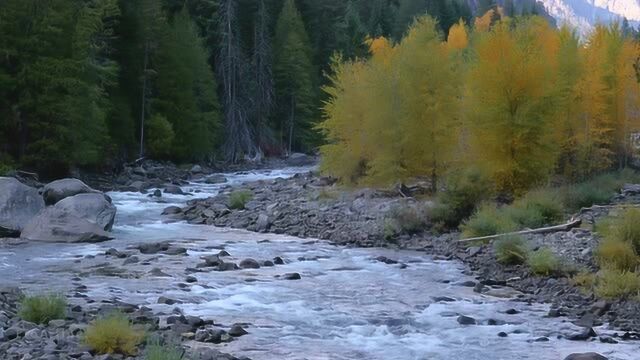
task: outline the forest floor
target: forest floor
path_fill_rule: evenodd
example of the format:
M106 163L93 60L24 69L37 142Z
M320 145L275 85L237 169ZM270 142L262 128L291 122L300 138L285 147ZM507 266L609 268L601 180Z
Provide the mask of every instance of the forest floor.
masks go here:
M622 339L640 339L640 304L636 299L609 301L598 299L594 294L575 285L570 275L535 276L526 265L504 266L498 262L492 245L475 243L471 245L457 242L461 236L458 232L439 235L428 232L397 236L387 241L385 231L388 214L395 208L428 205L429 200L418 200L394 190L356 189L339 188L331 179L308 173L285 179L252 182L236 187L226 186L219 195L208 199L191 201L188 206L172 216L192 223L244 229L258 232L282 234L327 240L338 245L361 247L384 247L415 250L443 259L462 261L478 281L472 285L475 291L510 298L514 293L504 292L505 285L518 291L517 300L533 303L551 303L550 317L565 316L575 324L585 328L585 334L576 334L576 340L594 339L591 327L608 323L619 332ZM594 224L608 213L607 209L598 207L581 213L576 217L582 220L582 226L566 231L527 235L526 238L532 248L548 247L574 270L573 275L581 271L597 271L593 253L600 240L594 230ZM251 193L250 198L241 210L231 208L227 205L238 193ZM613 198L612 203L621 204L640 203L637 194L627 193ZM604 342L616 341L609 338L599 338Z

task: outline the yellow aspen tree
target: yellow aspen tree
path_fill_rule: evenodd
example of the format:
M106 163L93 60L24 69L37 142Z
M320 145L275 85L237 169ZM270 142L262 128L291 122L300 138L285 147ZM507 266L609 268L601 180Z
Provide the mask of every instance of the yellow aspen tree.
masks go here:
M466 49L469 43L468 34L463 20L460 18L459 22L451 26L448 36L447 41L447 47L453 52L460 51Z
M397 140L401 147L400 156L396 161L400 163L404 177L430 176L433 191L437 190L438 181L451 159L451 155L456 144L457 126L457 87L456 74L450 60L447 44L442 42L435 20L426 16L417 19L397 48L396 65L399 78L399 91L402 105L397 114L397 126L402 129Z
M490 31L480 35L474 46L474 60L467 79L466 102L467 115L471 132L471 152L478 164L492 174L499 190L507 193L518 194L545 180L554 168L557 151L549 128L557 106L554 97L554 82L557 66L554 57L560 45L556 30L551 28L543 18L532 17L514 22L508 18L495 24Z

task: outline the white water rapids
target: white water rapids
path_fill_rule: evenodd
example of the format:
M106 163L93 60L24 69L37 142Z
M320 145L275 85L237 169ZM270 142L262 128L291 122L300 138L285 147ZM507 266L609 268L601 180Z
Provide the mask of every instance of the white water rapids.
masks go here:
M579 332L580 328L563 319L546 318L548 307L481 295L455 283L473 279L462 274L463 265L456 262L434 260L423 253L382 249L353 249L333 246L323 242L278 235L255 234L244 231L192 225L181 222L165 223L160 215L162 209L170 205L181 205L193 197L164 195L161 203L140 193L109 193L118 209L114 232L115 240L99 244L26 244L0 248L0 277L2 284L19 285L29 291L57 291L68 292L78 285L74 268L83 256L103 254L109 247L124 251L129 245L167 240L188 248L188 257L163 256L147 268L158 267L173 277L124 278L90 275L81 279L92 299L114 299L149 306L155 310L169 312L177 305L187 314L215 320L217 324L247 323L248 334L228 344L215 346L221 351L258 360L288 359L437 360L443 359L486 360L514 359L561 360L570 353L596 351L612 359L627 360L639 358L637 343L604 344L597 341L579 342L558 339L558 335ZM216 254L222 247L238 261L248 257L261 261L281 256L288 264L269 268L223 272L195 273L199 281L186 292L177 285L185 280L185 267L196 267L202 255ZM305 169L286 169L226 175L230 183L290 176ZM195 197L207 197L216 193L221 186L193 183L182 188L188 191L200 190ZM464 326L455 321L459 313L478 319L480 325ZM381 255L405 263L409 267L383 264L372 259ZM184 303L172 306L155 304L160 294ZM296 281L281 280L274 276L292 272L299 272L303 279ZM446 296L457 300L453 302L433 302L433 296ZM116 266L121 266L123 259L107 258ZM517 315L506 315L507 308L519 310ZM501 325L486 325L489 319L497 320ZM550 339L545 342L533 342L543 335ZM498 332L507 332L508 338L497 337Z

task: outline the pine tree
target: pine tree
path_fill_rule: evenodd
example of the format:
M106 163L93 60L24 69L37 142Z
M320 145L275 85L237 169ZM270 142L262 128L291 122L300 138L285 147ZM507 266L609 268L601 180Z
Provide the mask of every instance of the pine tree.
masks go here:
M277 22L274 44L275 52L274 75L276 87L276 129L280 132L281 147L290 152L294 149L308 149L313 144L314 138L312 119L314 94L313 93L313 79L312 52L302 18L295 5L294 0L286 0Z
M350 0L347 4L341 25L338 31L341 38L341 49L344 55L348 59L366 56L368 52L365 42L367 35L366 30L361 20L359 11L354 1Z
M219 129L219 107L216 94L216 84L214 76L207 63L208 55L196 28L185 9L174 16L172 23L167 29L163 30L156 54L153 59L157 73L155 84L155 96L153 100L152 113L163 117L155 117L156 121L153 125L155 129L161 129L168 133L166 124L161 123L163 118L171 125L171 131L174 135L171 151L171 158L182 161L202 161L213 155L216 148ZM157 143L158 139L151 138L147 141Z
M254 126L258 145L261 150L270 149L276 142L269 128L269 120L273 109L274 101L274 87L272 67L273 65L273 60L269 27L269 14L264 0L259 0L254 27L254 46L252 63L255 85L255 94L253 110Z

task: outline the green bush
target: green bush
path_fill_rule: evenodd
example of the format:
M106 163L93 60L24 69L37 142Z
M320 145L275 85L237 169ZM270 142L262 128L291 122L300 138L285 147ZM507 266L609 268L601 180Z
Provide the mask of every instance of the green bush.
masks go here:
M175 136L172 124L162 115L154 114L149 120L146 125L147 129L146 140L148 150L151 156L162 158L172 155L172 149Z
M159 339L154 339L149 342L146 347L145 352L145 360L179 360L183 359L184 353L183 349L176 345L166 344L162 344Z
M539 275L548 276L554 274L558 274L562 272L561 262L559 258L551 249L547 248L542 248L530 254L527 262L533 273Z
M554 224L562 221L564 214L564 210L563 205L556 191L552 190L537 190L529 193L509 207L511 217L514 221L523 227L536 228Z
M622 186L626 183L635 183L640 182L640 178L639 174L629 169L625 169L617 172L600 175L588 181L567 186L562 189L564 196L563 202L568 210L572 211L576 211L584 207L589 207L593 205L600 205L607 204L615 193L619 191Z
M392 207L386 215L385 230L385 237L389 232L393 231L397 234L413 234L421 232L427 228L429 223L426 211L421 207L417 205L410 205L406 204Z
M87 327L85 334L84 343L94 351L100 354L111 354L116 353L124 355L135 355L137 352L137 348L144 338L144 332L134 328L129 319L123 314L117 312L95 320Z
M479 204L490 199L493 194L493 184L488 176L479 170L474 168L468 169L451 174L447 179L446 190L439 195L430 215L433 222L442 224L446 228L455 228L464 220L471 216L477 208Z
M494 205L484 203L486 204L481 205L476 213L462 225L462 228L464 237L477 237L486 236L509 232L513 231L517 229L517 224Z
M251 192L246 190L240 191L235 191L230 194L228 206L232 209L241 210L245 209L246 203L251 200L253 196Z
M640 275L632 272L605 268L599 273L594 291L597 297L608 299L621 299L639 296L640 290Z
M524 263L527 259L529 250L525 239L520 236L514 235L512 236L505 236L498 239L494 242L494 250L497 260L504 265L516 265Z
M19 316L23 319L27 321L39 324L47 324L50 320L63 319L66 317L66 305L67 305L65 297L61 295L38 295L36 296L27 296L22 299L19 305Z
M621 271L635 271L638 264L638 257L631 243L610 239L604 239L600 244L596 250L595 255L599 265L602 267L611 267Z

